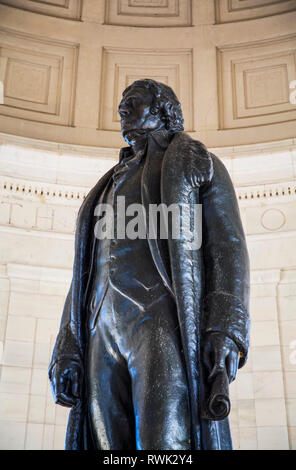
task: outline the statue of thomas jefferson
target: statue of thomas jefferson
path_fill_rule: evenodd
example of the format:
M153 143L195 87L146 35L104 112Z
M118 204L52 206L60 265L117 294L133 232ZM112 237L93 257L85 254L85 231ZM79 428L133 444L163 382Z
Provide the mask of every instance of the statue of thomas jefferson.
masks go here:
M67 297L49 371L55 403L71 407L65 449L127 450L153 450L232 449L231 437L227 415L229 411L228 384L235 379L238 367L243 367L247 357L249 338L249 264L246 244L235 194L230 178L222 162L200 142L194 140L184 132L181 106L173 90L166 85L150 79L136 81L124 91L118 110L121 120L122 134L129 146L120 150L119 162L101 178L85 199L78 214L75 241L75 252L72 283ZM151 236L134 238L122 237L115 233L110 237L95 237L95 227L99 220L96 209L99 205L118 206L119 196L125 197L125 205L140 204L149 214L149 205L202 205L202 245L190 250L182 238ZM182 214L182 226L191 227L191 210ZM114 227L122 215L114 211Z

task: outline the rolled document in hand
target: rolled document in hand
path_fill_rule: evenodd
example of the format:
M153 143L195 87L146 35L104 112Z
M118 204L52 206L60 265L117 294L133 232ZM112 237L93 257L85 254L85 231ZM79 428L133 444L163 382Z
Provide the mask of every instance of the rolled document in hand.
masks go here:
M202 418L217 421L225 419L229 414L231 406L229 396L229 380L227 374L225 370L218 373L207 387L208 391L203 408L201 411Z

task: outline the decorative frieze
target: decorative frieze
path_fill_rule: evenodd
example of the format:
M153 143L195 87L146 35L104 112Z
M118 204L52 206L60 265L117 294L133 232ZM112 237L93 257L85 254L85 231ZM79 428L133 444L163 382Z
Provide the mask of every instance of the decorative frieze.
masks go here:
M86 196L90 188L71 186L20 179L7 176L0 175L0 196L5 197L10 196L14 196L28 200L58 204L69 206L79 207ZM267 201L271 199L278 200L283 198L295 200L296 192L296 181L287 181L289 182L273 183L253 186L237 187L235 189L240 204L245 205L244 202L256 201L260 200ZM7 211L5 199L3 200L4 206L2 206L3 213ZM49 215L40 215L40 217L49 217Z

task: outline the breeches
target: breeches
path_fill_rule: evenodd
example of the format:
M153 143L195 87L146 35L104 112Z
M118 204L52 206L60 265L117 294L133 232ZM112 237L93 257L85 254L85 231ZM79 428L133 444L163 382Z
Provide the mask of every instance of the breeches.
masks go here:
M102 450L123 450L127 449L150 450L183 450L190 449L190 423L188 389L175 304L169 295L165 293L149 309L144 311L109 285L94 328L89 333L87 371L87 388L90 425L95 448Z

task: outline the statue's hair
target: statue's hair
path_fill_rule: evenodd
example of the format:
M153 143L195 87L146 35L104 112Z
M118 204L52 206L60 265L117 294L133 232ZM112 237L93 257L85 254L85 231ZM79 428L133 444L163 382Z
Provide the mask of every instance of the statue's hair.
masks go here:
M142 79L134 82L128 87L124 91L122 95L124 97L127 92L136 87L149 89L152 93L154 98L154 102L151 108L151 113L156 114L160 113L160 117L166 123L166 129L173 131L183 131L184 129L183 125L184 123L180 102L172 89L167 85L152 79Z

